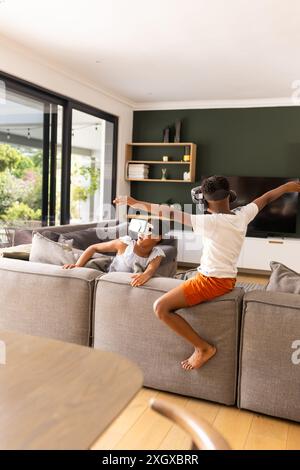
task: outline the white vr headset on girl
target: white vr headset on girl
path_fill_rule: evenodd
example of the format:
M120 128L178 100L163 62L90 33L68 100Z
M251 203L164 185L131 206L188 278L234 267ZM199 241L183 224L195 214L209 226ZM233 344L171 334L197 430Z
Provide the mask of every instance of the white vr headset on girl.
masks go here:
M137 234L141 233L147 236L152 234L153 232L154 226L147 221L148 220L138 219L131 219L129 226L129 231L133 232Z

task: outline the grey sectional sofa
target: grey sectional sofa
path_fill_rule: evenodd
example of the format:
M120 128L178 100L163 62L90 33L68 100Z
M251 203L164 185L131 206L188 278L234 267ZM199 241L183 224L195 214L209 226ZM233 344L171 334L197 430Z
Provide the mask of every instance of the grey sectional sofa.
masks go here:
M161 294L182 282L176 279L159 277L151 279L145 286L133 289L130 285L130 276L126 273L112 273L99 276L99 271L83 268L64 272L60 267L0 258L0 328L16 330L35 335L41 335L121 353L140 365L144 374L146 386L231 405L237 403L239 407L300 422L300 350L299 362L292 360L296 357L294 346L300 339L300 295L275 292L237 288L229 294L180 312L203 337L217 346L218 352L202 369L186 373L180 368L180 361L191 353L191 348L156 318L152 310L153 303Z

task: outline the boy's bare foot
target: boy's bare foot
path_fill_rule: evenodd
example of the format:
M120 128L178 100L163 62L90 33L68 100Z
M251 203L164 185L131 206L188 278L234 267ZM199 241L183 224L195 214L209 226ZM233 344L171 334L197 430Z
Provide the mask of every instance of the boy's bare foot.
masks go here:
M198 369L198 368L202 367L205 363L215 355L217 350L214 346L209 346L208 348L203 350L204 349L195 348L195 350L193 354L187 359L186 360L181 362L182 368L186 370Z

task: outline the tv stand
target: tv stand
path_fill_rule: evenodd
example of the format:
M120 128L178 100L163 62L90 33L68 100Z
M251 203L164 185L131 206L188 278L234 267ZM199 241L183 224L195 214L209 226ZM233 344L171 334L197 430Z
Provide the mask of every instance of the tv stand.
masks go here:
M270 261L276 261L281 262L290 268L300 273L300 257L296 255L299 251L300 245L300 239L270 236L272 237L261 238L259 237L246 237L242 249L238 267L240 268L257 270L270 271Z
M276 261L280 262L300 273L300 257L296 255L300 250L300 239L293 238L273 237L246 237L241 252L238 262L238 268L242 270L246 270L270 272L270 261ZM202 236L190 231L186 231L174 230L174 235L178 240L178 263L194 266L199 265L202 252Z
M287 238L285 237L280 237L272 235L269 235L265 237L267 240L275 240L273 239L278 240L284 240Z

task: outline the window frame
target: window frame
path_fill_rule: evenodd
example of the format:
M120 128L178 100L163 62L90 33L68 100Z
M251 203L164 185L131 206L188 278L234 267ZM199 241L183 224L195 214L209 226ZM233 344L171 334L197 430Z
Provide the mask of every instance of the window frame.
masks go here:
M72 133L72 109L93 115L98 118L111 122L114 126L113 141L113 162L112 169L111 204L116 197L117 169L118 139L118 124L119 120L118 116L108 113L90 105L34 84L25 80L18 78L0 70L0 79L7 83L8 86L16 91L50 104L62 106L63 110L62 131L62 157L61 196L60 224L65 225L70 223L70 200ZM51 137L51 145L49 145L50 138L48 129L45 124L43 139L43 176L42 199L42 225L55 225L56 172L56 146L53 142L53 138L56 138L55 131ZM43 121L47 124L50 116L45 113L46 119Z

